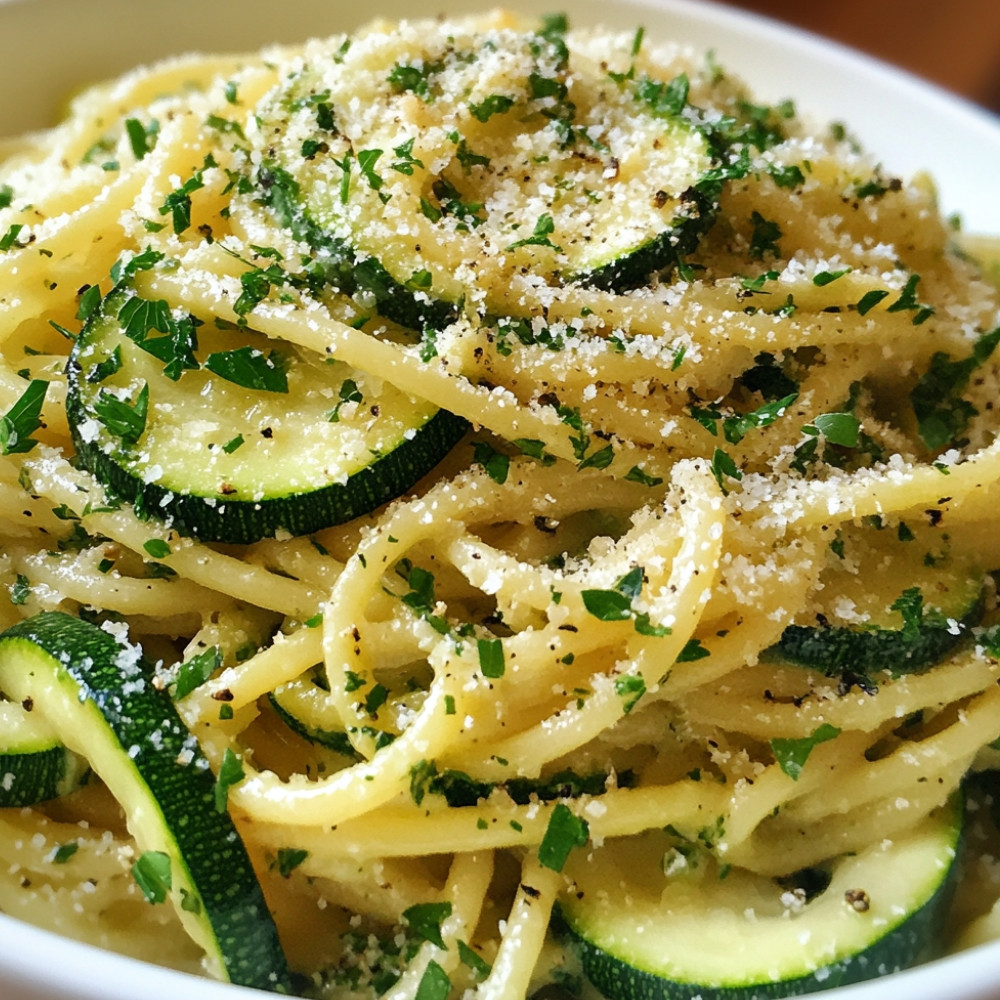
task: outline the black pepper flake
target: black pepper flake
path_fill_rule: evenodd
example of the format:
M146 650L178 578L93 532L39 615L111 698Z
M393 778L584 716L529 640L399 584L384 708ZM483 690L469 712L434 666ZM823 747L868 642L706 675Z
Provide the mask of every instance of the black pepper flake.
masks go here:
M871 902L868 893L862 889L849 889L844 894L845 900L851 908L860 913L867 912L870 908Z

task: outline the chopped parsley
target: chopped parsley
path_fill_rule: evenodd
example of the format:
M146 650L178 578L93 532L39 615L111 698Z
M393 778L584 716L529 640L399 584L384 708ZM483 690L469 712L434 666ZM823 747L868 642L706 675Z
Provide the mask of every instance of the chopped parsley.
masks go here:
M342 407L349 403L359 403L363 402L363 397L356 383L353 379L346 379L339 388L338 393L338 401L335 407L328 413L327 418L329 422L338 422L340 419L340 412Z
M509 474L510 460L508 456L493 448L487 441L477 441L472 443L474 448L474 462L482 467L493 481L501 485L505 483Z
M423 168L424 164L420 159L416 158L412 155L415 137L411 137L410 139L398 146L394 147L393 151L398 159L391 165L391 169L408 176L413 174L415 167Z
M565 803L560 802L554 806L544 835L538 849L539 862L545 867L557 872L561 872L569 855L573 848L586 846L589 836L589 826L586 820L574 814Z
M227 809L229 789L244 779L245 773L240 759L231 749L227 747L224 754L215 786L214 797L216 811L223 814Z
M12 223L0 239L0 252L6 252L14 248L22 248L25 244L19 242L18 238L25 225L21 223Z
M431 960L426 967L416 990L414 1000L447 1000L451 990L451 982L447 973L437 961Z
M304 862L309 857L309 853L306 849L286 848L282 848L277 851L276 866L278 871L281 876L285 878L289 878L292 872Z
M402 916L405 923L414 934L421 939L433 943L444 950L445 946L442 936L441 924L452 914L452 904L446 901L438 902L421 903L412 905L403 911Z
M476 104L469 104L469 110L473 117L484 124L494 115L504 113L516 104L513 98L499 94L493 94Z
M172 884L171 865L170 857L166 853L158 851L145 851L132 866L132 873L134 880L149 903L156 904L165 902Z
M432 85L432 77L441 71L445 66L440 62L424 62L421 66L397 63L390 72L387 79L394 91L398 93L409 92L429 102L433 100Z
M821 743L831 740L840 734L840 729L828 723L823 723L808 736L800 739L788 738L777 738L769 742L776 761L783 772L795 781L800 777L804 766L814 747Z
M479 638L477 642L477 647L480 669L484 677L491 679L496 679L503 676L505 672L505 660L502 640L498 638Z
M664 481L662 477L647 474L640 466L633 466L624 477L628 481L635 482L643 486L652 487L660 485Z
M30 452L38 443L31 435L42 426L41 411L49 384L47 380L32 380L16 402L0 419L0 454L6 455Z
M179 235L185 232L191 225L192 194L205 186L204 177L205 171L218 165L209 153L203 161L203 166L197 170L178 188L168 194L158 211L163 216L170 214L174 233Z
M375 165L384 152L380 149L375 148L357 151L357 160L360 172L367 181L371 189L379 191L383 184L383 180L375 169Z
M462 963L470 969L477 980L481 981L487 977L491 970L491 965L484 959L470 946L463 939L457 942L459 956Z
M555 225L551 215L544 213L537 219L533 232L530 237L510 243L505 249L510 250L525 246L534 245L549 247L560 253L562 249L548 238L554 231Z
M65 864L76 854L80 846L78 841L69 841L69 842L59 845L52 856L52 863L57 864Z
M768 253L780 258L781 252L777 241L783 236L782 231L777 222L765 219L760 213L754 210L751 216L752 232L750 248L751 259L762 260Z
M920 436L929 449L938 450L958 441L978 412L972 404L961 396L973 372L991 356L1000 340L1000 326L977 340L970 355L955 362L947 353L936 352L931 358L929 367L910 394L910 402L917 420Z
M851 267L846 267L835 271L822 271L815 274L812 280L814 285L821 287L828 285L852 271Z
M171 554L171 547L165 540L157 538L152 538L143 543L143 550L154 559L161 559L165 558Z
M851 413L825 413L817 416L811 424L803 428L804 433L810 434L814 431L822 434L829 443L848 448L856 448L859 442L860 426L860 420Z
M725 414L720 407L690 407L691 416L714 435L718 435L720 423L725 440L731 444L739 444L750 430L767 427L777 421L797 399L797 391L777 400L773 400L750 412Z
M714 451L711 461L711 470L720 487L725 488L725 479L730 478L738 481L742 479L742 473L735 461L728 453L717 447Z
M209 354L204 363L205 368L224 379L249 389L279 393L289 392L287 377L280 352L272 351L265 356L260 350L247 346L236 349Z
M18 573L13 584L9 586L11 603L17 606L25 604L29 598L31 590L28 578L22 574Z
M609 622L632 620L636 631L644 635L660 637L670 634L669 627L653 625L647 612L636 612L633 607L633 602L640 596L644 573L642 566L636 566L617 581L612 589L586 589L581 592L581 598L588 613L602 621Z
M135 118L126 118L125 123L125 128L133 154L137 160L141 160L155 148L159 132L159 123L155 119L145 126L141 121Z
M179 665L177 676L171 691L172 697L176 700L180 700L206 682L222 664L222 653L220 647L216 645L197 653Z
M101 390L94 404L94 411L99 421L116 437L126 445L135 445L145 431L148 413L149 391L148 384L144 382L134 401L119 398L107 390Z
M655 116L671 117L679 115L687 103L690 87L689 77L682 73L667 82L653 80L647 77L636 83L635 90L636 98L648 108Z
M616 678L614 683L616 694L623 700L623 712L628 715L636 704L646 692L646 684L641 675L633 674L625 674Z

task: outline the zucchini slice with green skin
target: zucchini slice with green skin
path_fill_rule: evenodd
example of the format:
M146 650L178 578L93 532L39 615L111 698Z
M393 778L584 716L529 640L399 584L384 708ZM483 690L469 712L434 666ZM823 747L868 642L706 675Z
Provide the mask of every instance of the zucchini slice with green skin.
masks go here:
M196 742L179 717L169 695L153 683L153 673L137 648L110 631L60 612L45 612L11 627L0 636L0 689L9 698L23 703L27 700L70 748L84 756L120 803L140 852L159 851L170 859L171 899L186 930L203 949L218 975L235 983L267 990L289 992L289 974L276 929L251 863L229 814L216 808L216 781Z
M958 796L923 820L907 835L834 860L823 873L801 873L799 892L793 879L778 881L733 868L723 878L713 860L677 871L665 863L671 849L666 834L653 834L604 847L566 867L576 884L560 903L561 918L586 975L607 1000L757 1000L803 994L856 982L902 970L924 957L940 938L957 874L965 801Z
M181 533L207 541L247 543L282 533L305 534L355 518L404 493L441 460L466 431L467 422L426 402L411 398L379 378L237 327L198 326L188 317L172 317L164 302L147 302L125 286L109 294L78 336L67 366L67 411L78 458L113 494L134 504L139 515L160 517Z
M237 195L231 216L252 244L265 238L266 228L254 220L263 203L278 222L330 263L333 283L349 294L369 293L382 313L416 328L430 320L428 302L458 304L479 282L503 286L507 275L522 274L547 283L577 281L612 290L636 287L692 252L715 218L722 158L688 99L688 77L680 71L672 81L653 81L633 66L631 73L610 74L609 64L628 67L633 36L619 36L616 53L587 33L442 26L422 25L386 36L375 33L354 38L347 49L312 50L303 68L290 76L256 108L260 140L267 144L263 165L252 172L254 192ZM352 263L361 273L337 275L342 261Z
M361 759L355 750L347 733L342 730L329 730L312 725L300 718L301 701L290 694L287 685L283 685L267 695L269 702L276 713L286 726L302 738L350 759Z
M985 610L983 573L944 554L931 556L923 532L906 541L900 541L895 531L870 529L847 535L841 555L824 578L815 611L816 624L794 624L787 627L767 657L821 671L827 675L871 686L873 677L882 672L894 676L921 671L939 662L981 622Z
M10 702L0 702L0 808L29 806L61 797L77 789L85 782L89 769L84 759L66 748L51 727L27 707Z

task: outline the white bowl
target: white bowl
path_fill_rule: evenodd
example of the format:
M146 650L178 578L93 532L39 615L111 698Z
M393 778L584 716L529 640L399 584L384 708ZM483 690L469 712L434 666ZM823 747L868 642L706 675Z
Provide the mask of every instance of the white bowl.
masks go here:
M795 99L798 109L823 121L841 120L892 172L907 175L926 168L937 179L943 211L960 213L969 232L1000 233L1000 197L995 179L1000 156L1000 123L992 116L902 72L815 37L742 12L696 0L564 0L560 3L510 0L508 6L534 13L565 9L573 23L604 22L619 27L643 24L651 35L676 38L715 52L720 64L744 77L761 100ZM361 14L339 0L144 0L0 0L0 136L10 135L53 122L67 95L81 85L111 76L142 62L186 51L253 49L270 42L294 41L351 27L362 17L431 15L446 5L449 14L484 8L491 0L439 0L438 5L411 0L368 0ZM251 992L155 967L72 942L0 915L0 999L15 1000L231 1000ZM887 978L821 994L830 1000L984 1000L1000 997L1000 945L1000 941Z

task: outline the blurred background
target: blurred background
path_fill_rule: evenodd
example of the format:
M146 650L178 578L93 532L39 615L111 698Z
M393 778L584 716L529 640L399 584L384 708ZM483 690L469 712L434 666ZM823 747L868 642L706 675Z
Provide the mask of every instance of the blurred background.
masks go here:
M727 0L732 4L796 25L841 42L902 67L994 111L1000 111L1000 0Z

